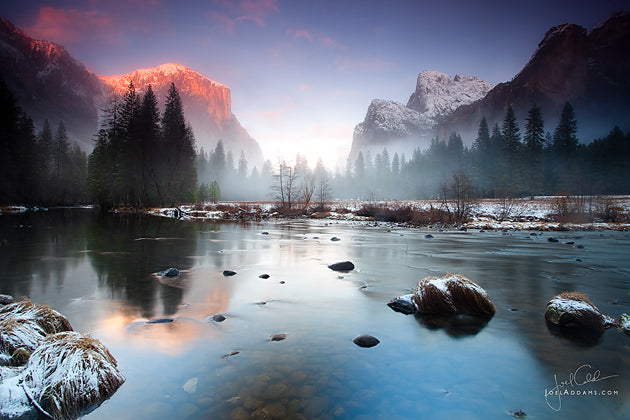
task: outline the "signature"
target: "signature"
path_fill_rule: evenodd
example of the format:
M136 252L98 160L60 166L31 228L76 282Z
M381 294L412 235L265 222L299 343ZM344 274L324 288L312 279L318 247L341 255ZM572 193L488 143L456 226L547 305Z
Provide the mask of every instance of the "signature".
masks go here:
M579 367L573 372L570 373L567 380L559 381L557 375L554 374L555 387L549 390L545 389L545 398L549 407L555 411L559 411L562 406L561 395L569 395L569 391L564 388L570 387L580 387L592 383L600 382L604 380L620 376L618 375L611 375L603 377L602 378L600 370L592 370L592 366L588 364L584 364Z

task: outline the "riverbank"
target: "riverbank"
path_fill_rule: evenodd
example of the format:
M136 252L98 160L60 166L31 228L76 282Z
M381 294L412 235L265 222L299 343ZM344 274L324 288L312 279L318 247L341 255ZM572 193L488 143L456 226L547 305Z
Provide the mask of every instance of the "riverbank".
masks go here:
M466 203L466 216L463 221L454 218L453 203L446 204L437 200L397 201L337 201L328 203L323 209L312 205L304 209L282 210L273 202L228 202L185 205L175 208L155 208L132 211L158 216L188 220L250 222L278 219L320 219L338 222L387 223L398 226L496 230L504 229L553 231L576 230L611 230L630 231L630 196L609 196L605 197L538 197L523 199L487 199ZM119 209L118 212L129 212L129 209Z

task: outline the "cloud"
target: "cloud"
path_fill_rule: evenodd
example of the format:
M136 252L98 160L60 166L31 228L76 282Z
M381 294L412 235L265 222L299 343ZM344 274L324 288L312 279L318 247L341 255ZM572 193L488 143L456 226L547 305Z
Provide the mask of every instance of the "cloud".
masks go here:
M47 6L39 9L38 15L34 24L25 30L36 38L54 41L63 45L71 45L79 43L96 42L108 45L122 45L126 43L123 32L117 27L109 14L96 10L59 9Z
M286 34L297 40L303 38L311 43L315 42L325 47L335 49L345 49L347 48L329 36L323 34L317 33L304 29L291 29L286 29Z
M298 89L302 92L307 92L311 91L313 87L310 85L305 83L298 85Z
M278 4L278 0L241 0L237 1L225 0L211 0L215 8L208 15L209 20L216 23L219 27L229 33L233 33L236 25L245 22L252 22L261 27L266 26L268 16L279 11Z
M304 38L310 42L312 42L314 38L313 34L307 30L306 30L287 29L286 33L296 39Z
M365 59L339 59L335 61L338 71L342 72L359 71L363 71L378 72L391 70L398 67L397 63L376 58L369 58Z

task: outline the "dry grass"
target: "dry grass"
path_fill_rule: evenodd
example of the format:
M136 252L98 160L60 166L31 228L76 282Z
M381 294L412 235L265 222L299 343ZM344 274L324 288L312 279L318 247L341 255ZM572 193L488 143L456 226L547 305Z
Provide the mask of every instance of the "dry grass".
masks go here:
M74 418L95 408L108 398L124 383L125 379L117 367L117 362L104 345L99 341L87 335L74 332L63 332L47 336L44 341L32 354L24 372L25 385L32 389L41 406L56 419Z
M570 292L568 291L563 291L559 296L560 298L565 299L581 302L585 302L589 304L594 307L595 306L588 296L586 294L579 292L574 291Z
M8 317L0 320L0 351L10 357L20 348L24 348L31 352L35 350L42 342L47 334L42 327L32 320L22 320Z
M18 321L32 321L38 324L46 334L52 334L60 332L69 331L73 330L68 320L62 315L48 306L33 303L29 300L18 301L0 308L0 320L12 319Z
M483 289L468 279L460 275L447 274L444 278L430 277L420 280L416 288L414 296L414 300L419 309L419 312L425 314L450 315L457 314L480 315L492 315L496 312L492 303Z

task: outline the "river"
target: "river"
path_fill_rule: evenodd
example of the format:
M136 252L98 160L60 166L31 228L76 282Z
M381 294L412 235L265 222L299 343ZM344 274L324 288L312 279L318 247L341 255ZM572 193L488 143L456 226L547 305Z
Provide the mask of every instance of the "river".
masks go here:
M441 231L318 221L274 221L243 225L177 221L160 217L105 214L83 209L52 210L0 216L0 273L0 293L29 297L66 315L75 330L90 332L108 347L128 380L113 396L83 419L323 418L381 419L452 418L470 419L505 418L521 409L530 418L630 418L630 337L615 329L606 330L600 338L586 341L554 335L547 329L543 315L546 302L564 289L585 292L604 314L616 317L630 309L630 235L626 232L554 232L560 242L547 242L548 233L517 231ZM435 325L391 310L386 304L393 297L409 293L422 277L459 272L486 289L498 312L486 325ZM359 348L351 340L361 334L374 335L381 343L371 348ZM350 259L357 268L349 273L333 272L328 264ZM155 273L177 266L181 274L169 280ZM154 318L173 318L173 322L146 324ZM271 334L287 334L283 341L270 341ZM226 317L222 323L211 319L215 313ZM233 270L238 274L224 277L223 270ZM561 395L549 394L557 384Z

